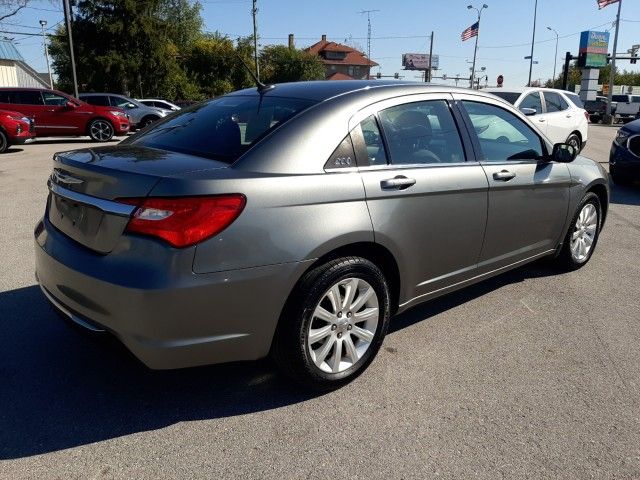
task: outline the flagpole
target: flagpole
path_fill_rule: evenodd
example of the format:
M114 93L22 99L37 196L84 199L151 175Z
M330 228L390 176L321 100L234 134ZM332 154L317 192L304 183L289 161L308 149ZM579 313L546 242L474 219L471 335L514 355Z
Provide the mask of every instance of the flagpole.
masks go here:
M476 59L478 46L479 34L480 30L481 14L483 9L488 8L488 4L483 4L480 9L476 8L471 5L466 6L469 9L475 9L478 13L478 29L475 40L474 54L473 59L471 76L470 81L470 86L472 90L474 87L475 73Z
M611 117L611 110L614 81L615 69L615 60L617 49L618 36L619 30L620 18L621 12L622 0L619 0L618 4L618 8L616 20L616 25L614 37L613 51L612 52L610 67L609 90L607 96L607 101L605 119L605 123L609 124L613 124L613 120Z

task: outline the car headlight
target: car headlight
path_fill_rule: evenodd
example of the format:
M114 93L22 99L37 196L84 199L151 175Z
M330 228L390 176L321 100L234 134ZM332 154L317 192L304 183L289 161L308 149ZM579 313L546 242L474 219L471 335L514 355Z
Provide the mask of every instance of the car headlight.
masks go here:
M110 111L111 114L117 117L126 117L126 114L124 112L118 111Z
M619 129L614 140L615 143L620 146L626 147L627 141L631 134L632 133Z

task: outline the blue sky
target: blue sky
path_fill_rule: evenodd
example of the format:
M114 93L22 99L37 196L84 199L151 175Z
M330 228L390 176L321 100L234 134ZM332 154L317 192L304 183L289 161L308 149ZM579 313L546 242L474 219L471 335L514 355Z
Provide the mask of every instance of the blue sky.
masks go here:
M363 10L380 10L371 14L372 24L372 58L379 63L382 74L391 75L398 72L408 80L416 80L417 72L403 72L401 65L401 54L428 52L428 34L435 32L434 53L440 55L440 74L468 76L473 53L474 39L461 43L460 33L475 21L475 11L465 8L470 2L479 8L483 2L463 0L341 0L306 1L284 0L259 0L258 24L262 45L286 43L288 33L294 33L297 47L312 45L324 33L332 40L366 48L367 17L356 12ZM499 73L505 76L505 86L520 86L527 82L529 63L522 57L529 55L533 18L534 0L485 0L489 7L482 15L477 67L485 67L492 84ZM533 79L552 77L554 62L555 36L546 26L554 27L560 35L558 51L558 72L566 51L578 52L579 32L586 29L609 30L616 14L617 4L598 10L595 0L538 0L538 17L534 58L540 62L533 68ZM201 0L206 29L211 32L217 30L231 36L248 35L252 30L250 0ZM40 19L47 20L50 27L63 19L60 0L33 0L28 9L0 24L2 30L38 32ZM622 17L618 51L623 52L640 41L640 0L623 0ZM46 71L41 37L28 37L12 34L2 34L16 39L20 51L27 61L39 71ZM620 67L640 71L640 64L635 66L623 61Z

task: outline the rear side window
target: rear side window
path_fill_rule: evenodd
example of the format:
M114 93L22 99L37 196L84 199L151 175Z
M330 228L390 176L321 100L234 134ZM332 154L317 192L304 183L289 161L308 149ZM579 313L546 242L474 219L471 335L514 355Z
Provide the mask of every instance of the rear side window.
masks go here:
M460 136L447 102L443 100L435 100L400 105L381 111L379 116L388 146L392 164L423 164L464 162L465 158Z
M527 95L520 104L519 108L527 108L534 109L538 114L542 112L542 104L540 94L539 92L534 92Z
M547 113L559 112L567 109L568 105L566 101L558 94L554 92L544 92L545 104Z
M503 109L493 105L478 102L462 101L468 114L479 141L483 161L492 162L502 162L512 160L536 160L542 157L544 152L542 141L538 135L523 121L515 115Z
M584 104L578 95L572 94L566 94L567 97L576 107L580 108L584 108Z
M43 105L43 101L41 93L38 91L21 91L17 93L17 98L11 103L17 103L27 105Z
M304 110L316 103L315 101L293 98L269 96L253 96L233 95L218 98L181 111L177 114L157 123L149 131L132 140L132 144L195 155L230 163L236 160L267 134Z
M0 103L11 103L11 101L10 96L11 92L7 91L0 91Z

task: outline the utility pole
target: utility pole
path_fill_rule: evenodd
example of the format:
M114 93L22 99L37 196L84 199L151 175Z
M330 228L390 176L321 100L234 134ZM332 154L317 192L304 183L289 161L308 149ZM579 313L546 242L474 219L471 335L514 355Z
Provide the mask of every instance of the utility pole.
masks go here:
M73 43L71 25L71 13L69 4L69 0L63 0L64 5L64 15L66 24L68 39L72 72L74 92L74 95L77 99L79 95L77 78Z
M530 60L530 66L529 71L528 82L527 86L531 86L532 71L533 63L534 48L535 40L536 25L537 15L537 6L538 0L535 0L534 9L534 13L533 30L531 47Z
M428 70L426 74L425 75L425 81L427 82L431 82L432 80L432 65L433 49L434 33L432 30L430 37L430 50L429 57Z
M260 80L260 75L258 57L258 47L257 24L257 11L258 13L257 4L257 0L253 0L252 14L253 20L253 28L254 50L254 55L255 71L257 79Z
M47 20L40 20L39 22L41 26L42 30L43 42L44 49L46 60L47 68L49 79L49 85L52 90L54 88L53 83L48 51L46 40L45 27L47 24Z
M480 9L473 7L473 5L468 5L467 8L476 10L478 13L477 19L478 27L478 31L475 37L475 41L474 54L471 72L470 85L472 89L474 88L475 72L476 59L477 55L479 35L480 30L481 14L484 9L488 8L488 4L483 4Z
M547 29L554 32L556 36L555 52L554 61L554 71L552 79L553 79L553 85L555 88L556 69L557 61L557 57L558 45L559 35L557 31L549 26L547 26Z
M370 61L371 57L371 36L372 30L370 18L371 13L377 12L381 11L377 9L373 10L363 10L356 13L365 14L367 14L368 25L367 46L367 57Z
M609 90L607 96L607 101L605 117L603 123L612 124L612 120L611 115L612 107L611 109L613 91L615 76L615 63L617 51L618 35L619 31L622 0L619 0L617 13L616 20L616 27L614 37L613 51L613 55L611 56L609 86Z

